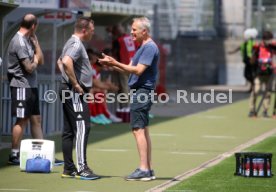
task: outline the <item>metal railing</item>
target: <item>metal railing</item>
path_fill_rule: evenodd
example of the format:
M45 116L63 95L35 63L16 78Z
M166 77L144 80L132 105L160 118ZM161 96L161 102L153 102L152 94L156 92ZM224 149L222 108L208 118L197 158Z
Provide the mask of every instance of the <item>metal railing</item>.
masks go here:
M48 79L39 80L39 86L38 84L40 111L42 123L42 128L44 136L47 136L61 133L63 129L63 113L62 104L59 98L59 91L60 81L58 76L54 82ZM13 125L16 119L11 117L11 97L9 83L5 80L2 85L3 89L2 100L2 114L3 120L1 123L3 128L2 135L11 135ZM57 95L57 99L54 103L50 103L45 100L44 95L48 90L55 91ZM117 103L108 103L108 108L111 113L115 114L117 107ZM24 132L25 135L31 135L30 126L30 122Z

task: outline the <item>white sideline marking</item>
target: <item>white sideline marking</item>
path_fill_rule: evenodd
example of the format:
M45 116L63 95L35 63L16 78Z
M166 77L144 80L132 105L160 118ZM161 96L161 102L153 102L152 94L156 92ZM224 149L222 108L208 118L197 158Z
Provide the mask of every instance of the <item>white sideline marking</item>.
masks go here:
M184 155L206 155L206 153L202 152L171 152L171 154L175 154Z
M170 137L175 136L173 134L159 133L151 133L150 136L157 136L166 137Z
M129 150L124 149L94 149L95 151L108 152L125 152Z
M1 189L0 187L0 191L32 191L32 189Z
M220 139L234 139L237 137L232 136L228 136L216 135L204 135L201 137L205 138Z

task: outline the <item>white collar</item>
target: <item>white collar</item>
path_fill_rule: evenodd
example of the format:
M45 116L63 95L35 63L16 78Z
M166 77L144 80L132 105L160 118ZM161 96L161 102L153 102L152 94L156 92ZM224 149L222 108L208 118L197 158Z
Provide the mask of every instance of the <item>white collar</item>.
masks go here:
M22 33L19 31L16 33L23 37L24 36L23 33Z
M81 39L77 36L73 34L72 37L74 37L78 39L79 40Z

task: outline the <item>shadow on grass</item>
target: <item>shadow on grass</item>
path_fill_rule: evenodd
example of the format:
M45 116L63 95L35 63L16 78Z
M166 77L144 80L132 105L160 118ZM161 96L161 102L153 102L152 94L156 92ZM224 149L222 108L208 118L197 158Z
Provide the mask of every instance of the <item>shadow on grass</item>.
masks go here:
M118 123L120 124L102 125L94 125L91 127L89 139L88 144L95 143L101 141L127 133L131 131L131 129L129 125L129 123ZM7 164L8 156L10 152L10 148L7 148L0 150L0 169L10 165ZM61 148L61 135L53 135L55 136L51 136L44 138L55 141L55 152L57 153L62 151ZM152 119L150 121L150 126L174 119L173 117L156 117ZM10 142L11 140L11 136L6 136L1 139L5 142ZM104 134L93 134L93 132L102 133ZM27 137L25 138L29 138L31 137Z

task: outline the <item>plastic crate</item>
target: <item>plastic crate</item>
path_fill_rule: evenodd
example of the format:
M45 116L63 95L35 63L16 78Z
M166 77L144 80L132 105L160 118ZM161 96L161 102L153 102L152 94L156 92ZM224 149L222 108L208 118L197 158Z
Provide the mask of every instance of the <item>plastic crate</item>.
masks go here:
M270 153L250 152L242 152L238 153L235 153L236 161L236 169L234 175L248 177L271 177L273 176L272 171L272 154Z

